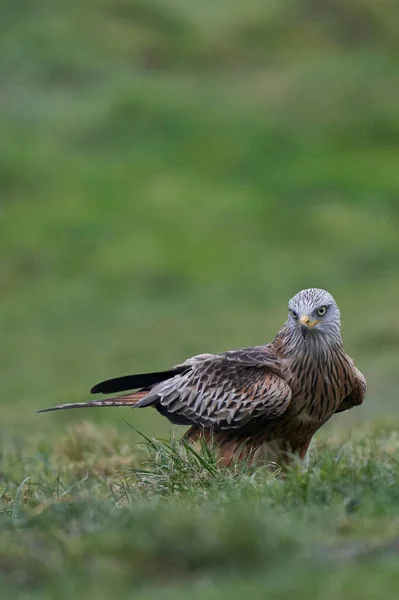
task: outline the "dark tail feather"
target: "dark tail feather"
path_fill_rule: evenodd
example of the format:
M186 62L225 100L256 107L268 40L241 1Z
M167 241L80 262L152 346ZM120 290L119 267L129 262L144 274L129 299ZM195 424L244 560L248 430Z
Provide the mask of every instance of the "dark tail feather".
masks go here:
M105 394L114 393L131 389L146 388L171 378L189 368L189 367L183 369L175 369L159 372L141 374L129 375L111 379L98 383L91 389L91 393L101 393Z
M58 405L53 407L36 411L38 413L48 412L58 410L81 408L102 407L134 407L142 398L146 396L148 392L139 392L132 394L128 394L117 397L80 403L71 403Z

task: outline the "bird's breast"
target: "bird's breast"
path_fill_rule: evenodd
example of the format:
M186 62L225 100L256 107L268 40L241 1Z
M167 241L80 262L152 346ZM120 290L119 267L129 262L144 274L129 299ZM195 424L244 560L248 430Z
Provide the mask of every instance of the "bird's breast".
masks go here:
M321 364L308 358L308 360L294 361L287 365L286 378L293 391L293 396L290 408L292 417L298 419L302 425L319 426L332 416L342 401L350 392L352 386L351 371L347 368L348 364L342 357L332 357L329 361L325 361Z

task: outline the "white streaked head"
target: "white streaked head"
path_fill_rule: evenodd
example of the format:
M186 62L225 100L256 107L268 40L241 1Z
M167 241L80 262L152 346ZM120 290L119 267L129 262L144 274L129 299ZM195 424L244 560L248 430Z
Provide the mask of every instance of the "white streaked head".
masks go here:
M324 290L315 288L311 288L298 292L288 303L289 313L287 324L291 330L300 333L303 339L310 340L316 338L324 338L332 341L340 341L340 312L336 303L331 294Z

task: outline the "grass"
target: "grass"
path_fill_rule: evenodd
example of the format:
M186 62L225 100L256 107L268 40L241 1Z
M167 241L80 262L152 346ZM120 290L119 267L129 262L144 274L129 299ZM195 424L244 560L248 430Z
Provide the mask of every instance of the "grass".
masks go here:
M121 598L183 597L190 589L197 598L219 597L226 592L237 598L246 590L250 594L268 593L282 598L289 597L293 590L303 598L332 598L335 593L351 598L360 593L370 598L378 583L381 593L393 598L399 535L399 491L398 480L399 438L394 429L382 428L356 435L358 439L345 439L337 435L329 440L321 439L313 450L309 468L293 467L283 480L263 468L250 470L239 465L219 470L216 453L211 450L192 451L175 441L146 440L144 449L127 452L129 435L124 442L111 430L99 439L97 428L87 426L64 434L55 448L40 441L31 444L29 457L21 456L21 447L17 439L5 449L0 467L2 475L0 567L2 588L14 597L66 598L78 593L83 597L105 597L111 593Z
M0 444L0 585L6 598L201 598L284 597L317 598L396 597L398 520L397 459L399 328L397 314L399 248L398 159L398 8L395 3L360 0L315 1L231 0L114 0L19 3L2 2L0 130L0 361L1 365ZM302 287L323 286L335 295L341 309L345 344L369 382L365 406L335 418L316 437L308 471L295 468L283 482L262 470L217 469L217 457L202 450L198 457L177 444L174 430L170 442L148 442L143 457L139 436L123 419L152 439L169 439L169 424L153 411L96 411L34 416L34 411L57 403L83 401L96 381L134 371L167 368L191 355L270 341L286 317L287 300Z

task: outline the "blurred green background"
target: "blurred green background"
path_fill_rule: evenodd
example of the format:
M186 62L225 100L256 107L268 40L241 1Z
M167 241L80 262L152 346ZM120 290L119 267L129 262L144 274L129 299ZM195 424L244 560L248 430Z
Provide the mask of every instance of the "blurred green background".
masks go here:
M140 371L166 368L197 352L213 352L270 341L285 319L288 299L304 286L328 288L341 306L345 346L369 381L369 394L364 407L332 421L353 427L359 420L398 416L399 352L399 108L399 4L366 0L212 0L111 0L14 2L2 1L0 164L1 386L1 429L42 433L85 419L126 429L122 416L151 434L166 433L170 425L153 411L105 410L37 415L33 411L56 403L86 400L90 386L104 378Z

